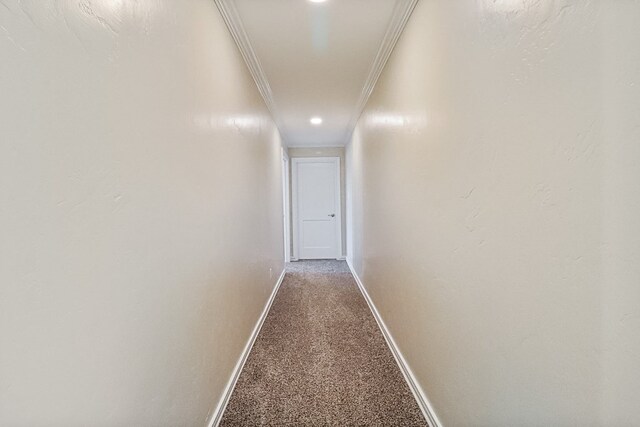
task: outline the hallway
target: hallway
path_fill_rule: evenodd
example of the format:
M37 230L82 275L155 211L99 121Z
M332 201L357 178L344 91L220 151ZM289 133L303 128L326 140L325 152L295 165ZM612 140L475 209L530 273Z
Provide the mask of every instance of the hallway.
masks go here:
M286 275L237 383L222 419L221 426L423 426L427 425L347 265L345 261L302 261L288 264Z
M640 427L640 0L0 0L0 427L196 427L284 425L479 427Z

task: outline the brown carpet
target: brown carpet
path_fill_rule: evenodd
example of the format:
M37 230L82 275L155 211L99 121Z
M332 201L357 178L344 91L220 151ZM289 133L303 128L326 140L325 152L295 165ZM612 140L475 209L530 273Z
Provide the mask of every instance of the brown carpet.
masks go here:
M234 390L221 422L223 426L428 426L388 347L345 261L306 261L289 264L286 276Z

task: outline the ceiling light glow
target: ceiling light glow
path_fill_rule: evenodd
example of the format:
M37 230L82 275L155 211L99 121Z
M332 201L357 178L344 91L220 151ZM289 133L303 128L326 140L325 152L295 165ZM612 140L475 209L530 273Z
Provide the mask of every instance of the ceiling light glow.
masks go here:
M309 0L310 2L315 3L322 3L326 1L327 0Z
M314 125L318 125L322 124L323 120L322 118L318 117L314 117L310 119L310 123Z

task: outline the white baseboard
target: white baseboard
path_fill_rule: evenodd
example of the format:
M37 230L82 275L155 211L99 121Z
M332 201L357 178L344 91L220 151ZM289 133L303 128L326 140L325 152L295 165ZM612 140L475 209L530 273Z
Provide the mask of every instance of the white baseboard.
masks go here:
M346 257L345 256L341 256L337 258L336 259L336 260L341 261L345 261L346 259Z
M376 307L365 288L361 280L352 265L351 259L347 258L347 263L356 282L377 322L390 349L425 418L428 422L430 427L442 427L442 426L429 401L399 349L384 322Z
M267 316L272 304L285 276L286 270L284 268L264 308L262 313L256 324L242 353L234 369L230 379L216 408L207 424L208 427L217 427L222 419L222 417L238 379L259 333Z

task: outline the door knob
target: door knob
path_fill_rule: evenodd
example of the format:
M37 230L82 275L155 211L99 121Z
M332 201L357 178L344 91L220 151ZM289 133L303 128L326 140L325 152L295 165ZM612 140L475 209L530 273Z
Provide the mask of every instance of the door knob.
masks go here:
M331 217L335 217L335 214L330 214L327 216Z

